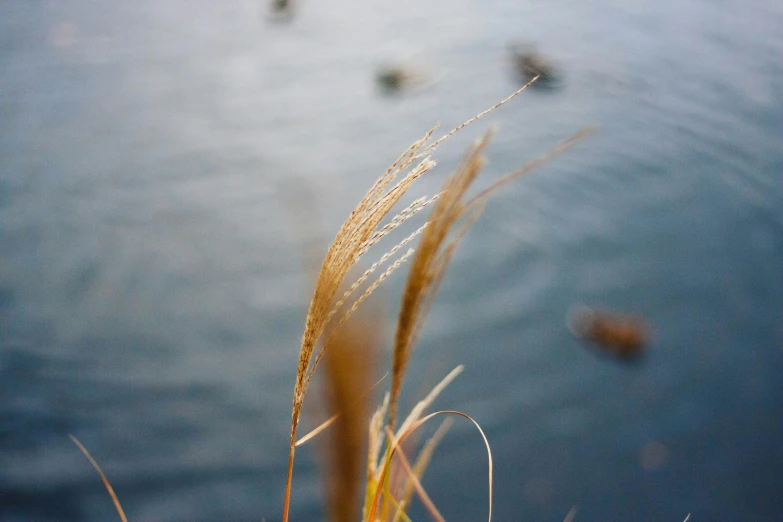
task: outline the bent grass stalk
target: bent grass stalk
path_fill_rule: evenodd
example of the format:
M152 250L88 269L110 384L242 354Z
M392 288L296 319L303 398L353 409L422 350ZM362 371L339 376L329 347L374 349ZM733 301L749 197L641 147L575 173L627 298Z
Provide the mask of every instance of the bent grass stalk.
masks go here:
M453 410L444 410L434 412L418 420L399 435L393 436L391 429L386 426L387 436L389 439L389 449L386 457L380 470L380 478L374 492L368 515L365 520L370 521L375 521L379 505L380 496L382 491L381 486L388 476L391 460L394 455L399 449L401 444L420 427L434 417L441 415L450 415L462 417L470 421L477 429L480 433L486 448L488 459L488 489L489 505L488 520L491 520L492 513L493 469L493 462L490 445L484 432L476 420L465 413Z
M390 451L392 438L387 436L388 426L384 427L384 418L388 410L389 393L387 393L381 406L370 421L367 478L367 487L363 512L365 520L370 520L367 515L371 510L377 487L385 487L387 478L385 473L384 463L392 457ZM423 412L437 397L463 370L464 366L459 366L453 370L437 384L424 400L420 401L407 417L398 431L401 434L406 432L415 422L419 420ZM420 453L417 465L420 475L424 470L428 459L427 452L434 451L434 447L428 449L426 444L425 447ZM393 495L387 494L385 498L392 503L398 512L404 507L407 494L404 489L401 498L401 502L397 503ZM387 441L386 450L382 461L380 459L380 454L383 441ZM437 433L432 438L437 438ZM388 511L385 506L384 512Z

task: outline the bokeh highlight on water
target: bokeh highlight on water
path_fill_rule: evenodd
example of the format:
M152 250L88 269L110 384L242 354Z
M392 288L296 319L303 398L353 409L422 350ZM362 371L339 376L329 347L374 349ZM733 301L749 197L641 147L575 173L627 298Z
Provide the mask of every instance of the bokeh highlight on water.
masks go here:
M5 1L0 8L0 520L110 520L116 516L99 479L66 435L75 434L102 464L132 520L274 520L280 517L293 375L309 289L308 252L323 251L351 207L398 153L438 121L450 128L509 94L519 85L509 62L509 43L533 42L559 65L564 80L556 91L530 91L439 149L440 169L421 182L421 194L436 191L470 139L493 123L500 125L489 151L485 182L525 162L585 124L600 125L593 137L497 196L457 253L412 364L408 402L458 363L468 369L437 403L475 416L486 429L496 460L495 506L497 520L561 520L574 504L579 520L708 520L779 520L783 513L783 39L783 8L777 2L489 2L451 1L298 2L292 20L274 24L263 1ZM424 483L448 520L475 520L485 516L484 454L477 434L459 423L444 443ZM576 302L639 313L652 324L653 339L643 363L629 368L597 357L570 336L563 320ZM305 446L297 460L293 519L321 518L317 456ZM377 67L395 60L414 64L430 76L427 87L399 96L381 96L373 82ZM391 318L402 280L398 274L384 293Z

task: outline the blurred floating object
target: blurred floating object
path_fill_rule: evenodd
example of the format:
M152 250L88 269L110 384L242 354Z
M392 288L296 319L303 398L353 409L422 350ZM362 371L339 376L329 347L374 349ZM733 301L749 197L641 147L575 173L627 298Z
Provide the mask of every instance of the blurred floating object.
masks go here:
M613 312L597 310L584 306L573 308L568 314L567 325L571 332L578 338L592 343L603 353L625 361L637 359L643 355L644 347L647 342L649 329L647 324L641 317Z
M407 75L405 71L399 68L387 68L379 71L377 75L377 82L380 87L387 90L400 90L407 81Z
M537 76L540 78L532 85L538 88L554 88L558 82L560 76L554 64L547 58L538 53L533 45L522 46L514 45L510 48L515 69L523 82L528 82Z
M293 16L293 4L292 0L269 0L269 13L272 19L276 21L289 21Z
M417 87L423 86L426 82L428 76L419 70L408 66L395 65L391 66L386 66L379 69L376 75L376 82L379 88L386 94L391 94Z

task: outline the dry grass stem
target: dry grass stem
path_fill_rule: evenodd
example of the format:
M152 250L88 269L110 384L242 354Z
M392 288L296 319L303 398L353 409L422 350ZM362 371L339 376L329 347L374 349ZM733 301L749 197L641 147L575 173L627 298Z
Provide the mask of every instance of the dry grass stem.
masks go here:
M591 134L597 128L591 125L583 128L570 137L538 157L519 168L505 175L488 187L477 194L472 200L477 201L488 197L502 187L535 169L557 156L561 154L577 143Z
M384 401L371 418L369 425L368 460L367 461L367 480L368 488L367 493L369 494L371 489L369 485L374 482L379 475L379 462L381 451L385 437L385 433L383 429L384 421L388 409L389 397L389 392L384 395Z
M389 473L391 460L402 443L421 426L433 418L440 415L451 415L463 417L471 422L477 429L481 435L487 452L488 460L488 490L489 504L488 521L491 522L492 512L493 474L493 462L491 448L484 432L478 423L470 416L462 412L451 410L445 410L432 413L418 420L404 431L400 430L388 443L388 451L382 466L378 471L379 479L371 482L374 488L371 500L368 493L369 506L364 510L367 514L364 520L375 521L379 506L379 502L382 491L382 487ZM392 432L387 424L386 428L387 432Z
M334 423L339 417L341 413L336 413L332 415L332 416L302 437L295 442L295 446L298 447L306 443L314 438Z
M365 424L370 410L366 393L375 363L375 356L378 350L380 337L379 319L370 319L366 317L355 317L353 321L346 323L343 327L330 330L323 343L329 348L325 363L324 382L326 398L330 407L340 413L333 423L334 427L330 434L330 441L324 445L328 476L326 483L330 519L334 522L349 522L355 520L358 513L360 486L362 482L363 464L362 452L365 445Z
M441 195L430 214L429 225L422 235L417 252L413 259L403 296L394 343L391 396L388 424L394 430L397 405L405 371L421 325L427 313L450 260L456 247L456 242L449 242L450 233L460 223L468 208L463 201L464 196L484 164L483 154L492 133L487 132L483 137L470 147L456 171L446 183Z
M376 492L387 488L391 472L390 467L394 450L391 442L393 438L388 437L388 426L383 428L383 418L386 413L389 400L388 393L383 404L371 421L369 434L370 440L367 479L367 490L364 511L366 521L375 500ZM424 399L417 404L398 431L398 441L400 445L416 428L410 429L420 418L424 411L437 397L463 370L464 366L458 366L442 379ZM398 503L391 491L384 496L385 505L381 508L384 514L388 512L387 501L392 503L396 511L394 517L404 516L404 510L410 497L410 492L404 487ZM442 435L439 430L425 446L419 456L416 466L417 476L421 476L429 460L431 453ZM381 446L384 440L388 441L383 459L379 462ZM385 514L382 519L386 519Z
M122 522L127 522L127 519L117 496L108 480L98 464L87 450L75 436L68 434L69 437L85 456L99 475L114 504L116 510Z
M435 386L425 398L417 403L403 422L399 429L400 432L404 432L415 422L420 418L423 413L434 401L447 386L458 376L464 371L464 366L460 365L455 368Z
M435 450L450 428L453 423L452 418L446 418L441 424L433 435L426 442L419 454L413 467L413 476L420 481L430 462ZM413 482L409 479L405 484L402 494L400 496L398 510L392 522L398 522L403 518L404 510L410 505L410 501L414 488Z
M318 426L299 439L296 443L297 447L302 445L314 438L329 427L333 423L337 420L341 413L338 411ZM388 376L388 372L360 396L364 397L379 385Z
M409 482L413 485L413 489L416 491L425 507L436 521L441 522L445 522L445 520L421 484L419 478L412 469L408 460L402 448L396 442L390 428L387 425L386 430L388 439L392 442L393 448L396 452L395 455L405 471ZM398 513L402 512L403 503L397 502Z
M426 154L435 148L448 138L465 127L473 123L482 117L510 101L529 87L539 79L539 76L534 76L529 82L506 98L491 107L471 118L455 128L445 135L440 138L424 149L423 154Z

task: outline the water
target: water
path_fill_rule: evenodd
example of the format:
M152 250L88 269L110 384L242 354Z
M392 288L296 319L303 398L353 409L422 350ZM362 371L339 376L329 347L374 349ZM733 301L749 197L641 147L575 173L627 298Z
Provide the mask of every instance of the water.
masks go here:
M495 457L495 515L498 520L561 520L574 504L580 508L577 520L705 520L779 520L783 511L783 270L783 33L783 9L775 2L664 2L654 5L623 2L390 2L300 3L291 24L271 23L259 2L134 2L8 0L0 9L0 520L107 520L116 517L98 478L66 436L76 434L105 468L131 520L279 520L292 386L308 291L308 248L323 251L351 207L392 160L436 121L448 129L506 96L518 86L508 64L508 43L530 40L557 61L566 77L560 90L527 92L487 119L500 125L489 152L485 181L522 164L587 123L600 125L593 137L498 195L460 248L413 359L406 399L409 403L458 363L468 367L437 404L468 412L485 426ZM448 520L476 520L486 516L485 456L478 436L469 425L456 424L424 482ZM570 336L563 321L569 306L579 302L641 313L653 325L653 340L644 364L629 368L594 356ZM430 75L431 85L408 95L384 98L373 85L375 68L395 60L409 61ZM317 458L308 448L298 453L293 510L296 520L321 518ZM442 167L422 182L417 194L435 191L470 139L488 127L483 121L452 139L437 153ZM392 317L401 282L399 274L383 294Z

